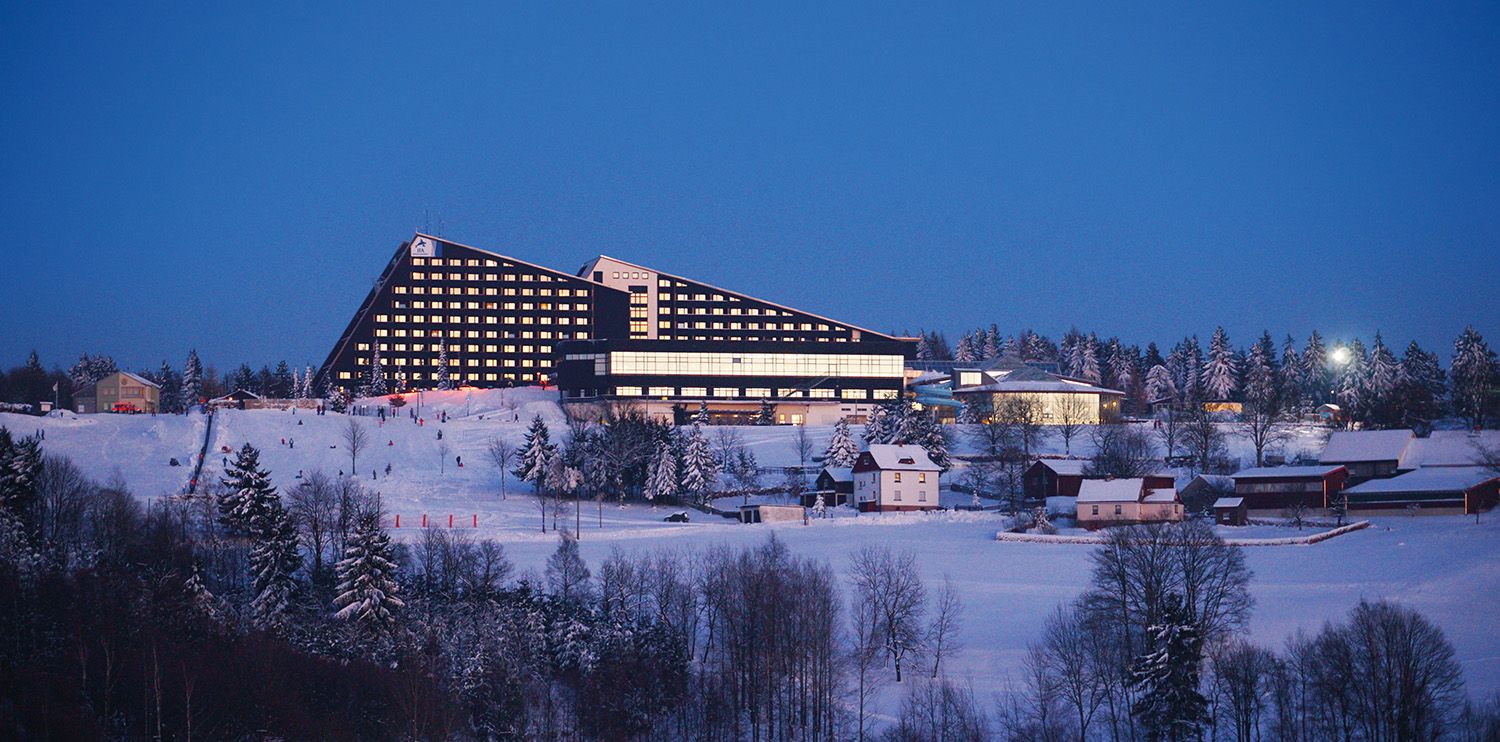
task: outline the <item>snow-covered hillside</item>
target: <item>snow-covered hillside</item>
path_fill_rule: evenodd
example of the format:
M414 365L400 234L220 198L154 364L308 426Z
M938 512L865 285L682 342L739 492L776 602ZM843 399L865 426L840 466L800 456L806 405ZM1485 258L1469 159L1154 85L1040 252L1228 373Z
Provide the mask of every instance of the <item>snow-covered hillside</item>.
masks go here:
M585 502L580 511L582 556L595 565L613 549L699 549L715 544L753 544L774 533L797 552L825 558L839 570L854 547L873 541L916 551L923 576L933 586L948 574L964 596L963 647L953 663L984 698L1012 677L1027 643L1037 638L1048 611L1082 591L1090 567L1088 545L1003 543L994 540L1000 517L992 513L869 515L788 524L747 526L693 512L688 524L663 523L667 508L603 506ZM1500 639L1483 617L1500 607L1500 513L1480 519L1446 516L1378 518L1372 528L1311 546L1247 548L1257 603L1250 631L1263 644L1277 645L1296 630L1315 631L1326 620L1342 617L1360 598L1387 598L1411 605L1439 622L1460 654L1474 696L1500 690ZM353 472L380 493L389 512L402 518L396 538L410 541L423 514L442 527L451 513L460 527L478 519L477 536L501 540L520 570L540 570L556 539L539 532L539 512L528 486L509 479L509 499L500 499L498 472L486 455L487 443L496 436L518 444L532 415L541 414L559 438L564 420L552 394L536 390L425 393L421 399L422 426L408 418L418 399L383 424L374 416L357 417L370 439ZM140 497L179 492L191 470L167 466L170 456L188 464L202 441L203 416L74 416L69 413L51 419L0 414L0 424L22 434L45 428L47 452L72 457L88 474L105 480L118 472ZM298 471L351 472L343 435L348 416L272 411L225 411L216 416L206 478L218 476L224 453L248 442L258 447L277 487L296 487ZM742 427L737 432L763 466L795 463L791 427ZM1312 428L1299 430L1287 454L1321 451L1322 433ZM831 427L809 430L819 453L831 434ZM1248 444L1234 436L1230 455L1248 459ZM1086 435L1072 444L1074 455L1089 453ZM1062 453L1061 440L1048 440L1046 451ZM433 421L444 410L451 416L446 424ZM967 449L960 434L954 449Z

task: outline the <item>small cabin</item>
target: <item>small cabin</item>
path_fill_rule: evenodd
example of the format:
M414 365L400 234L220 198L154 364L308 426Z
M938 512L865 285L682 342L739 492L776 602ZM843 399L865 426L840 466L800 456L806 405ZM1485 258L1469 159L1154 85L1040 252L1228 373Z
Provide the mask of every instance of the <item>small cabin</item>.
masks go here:
M1248 509L1244 499L1240 497L1221 497L1215 501L1212 506L1216 524L1220 525L1237 526L1247 525L1249 520Z
M858 509L865 512L928 510L939 508L939 478L941 470L920 445L875 444L860 454L852 470L854 485L853 492Z

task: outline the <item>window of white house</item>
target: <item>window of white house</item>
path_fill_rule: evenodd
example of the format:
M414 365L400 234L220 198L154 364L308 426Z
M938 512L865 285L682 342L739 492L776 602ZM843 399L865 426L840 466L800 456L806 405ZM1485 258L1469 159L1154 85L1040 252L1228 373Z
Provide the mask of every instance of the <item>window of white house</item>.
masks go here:
M893 472L893 481L896 483L900 483L902 480L901 476L901 472Z

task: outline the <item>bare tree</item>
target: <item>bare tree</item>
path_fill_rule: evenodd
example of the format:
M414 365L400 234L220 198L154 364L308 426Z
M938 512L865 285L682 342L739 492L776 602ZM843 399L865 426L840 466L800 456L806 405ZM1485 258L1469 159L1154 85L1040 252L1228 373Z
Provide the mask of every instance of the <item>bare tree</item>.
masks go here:
M1138 426L1121 422L1106 422L1095 427L1092 434L1095 451L1094 456L1086 468L1090 474L1123 478L1135 478L1155 473L1158 469L1157 453L1155 447L1146 432Z
M1256 466L1264 466L1264 451L1283 443L1291 437L1287 425L1289 418L1279 399L1274 396L1266 396L1259 399L1247 399L1242 407L1239 426L1251 443L1255 451Z
M290 510L306 549L313 559L312 575L321 576L324 570L324 556L334 539L339 508L339 496L336 487L321 470L313 470L306 473L300 483L290 491ZM335 561L343 554L334 554Z
M992 418L1007 430L1009 438L1020 446L1028 463L1032 457L1032 451L1037 448L1044 430L1042 403L1032 395L1007 395L995 407Z
M867 703L878 689L878 679L873 671L884 655L884 649L879 634L879 612L873 596L857 591L852 594L850 602L850 663L855 673L857 740L866 739L866 724L868 720Z
M1165 448L1165 454L1168 458L1176 456L1177 446L1181 433L1182 424L1181 411L1174 399L1163 408L1165 414L1156 418L1156 431Z
M956 635L961 625L963 606L962 601L954 588L950 577L945 574L942 587L938 595L934 620L929 628L929 636L926 643L931 652L933 665L931 678L935 679L939 677L941 663L944 657L958 649Z
M487 450L491 460L498 469L500 478L500 491L502 500L506 499L506 480L515 452L515 447L498 436L488 441Z
M351 415L347 417L345 427L342 434L343 440L351 459L350 474L357 475L357 458L360 452L365 449L368 443L368 436L366 430L359 424L356 416Z
M1217 461L1225 455L1226 447L1224 436L1212 414L1198 406L1188 409L1183 417L1182 441L1185 448L1194 459L1194 467L1199 472L1209 472Z
M1083 394L1066 394L1055 406L1056 421L1054 426L1065 442L1065 453L1071 454L1071 440L1079 434L1085 426L1096 420L1098 412L1098 401L1091 402Z
M1086 740L1095 716L1106 700L1109 690L1107 678L1109 669L1100 665L1108 656L1097 646L1101 635L1087 626L1082 615L1073 609L1060 606L1047 621L1042 644L1047 669L1055 681L1057 694L1073 714L1077 740Z
M876 630L885 649L887 658L893 663L896 682L901 682L901 664L908 654L920 654L926 633L921 628L927 607L925 589L918 575L915 555L911 550L895 554L888 547L868 545L856 550L851 562L849 578L859 599L873 604L877 619Z
M445 440L439 440L437 443L437 449L440 459L440 474L445 473L446 460L451 450L449 443Z

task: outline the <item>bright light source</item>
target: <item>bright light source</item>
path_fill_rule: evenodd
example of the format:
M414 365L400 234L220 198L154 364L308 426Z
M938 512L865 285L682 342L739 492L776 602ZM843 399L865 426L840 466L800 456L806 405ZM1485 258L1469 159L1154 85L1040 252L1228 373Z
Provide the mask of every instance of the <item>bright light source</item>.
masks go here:
M1335 348L1332 352L1331 358L1334 363L1341 365L1348 363L1351 357L1350 349L1340 346Z

